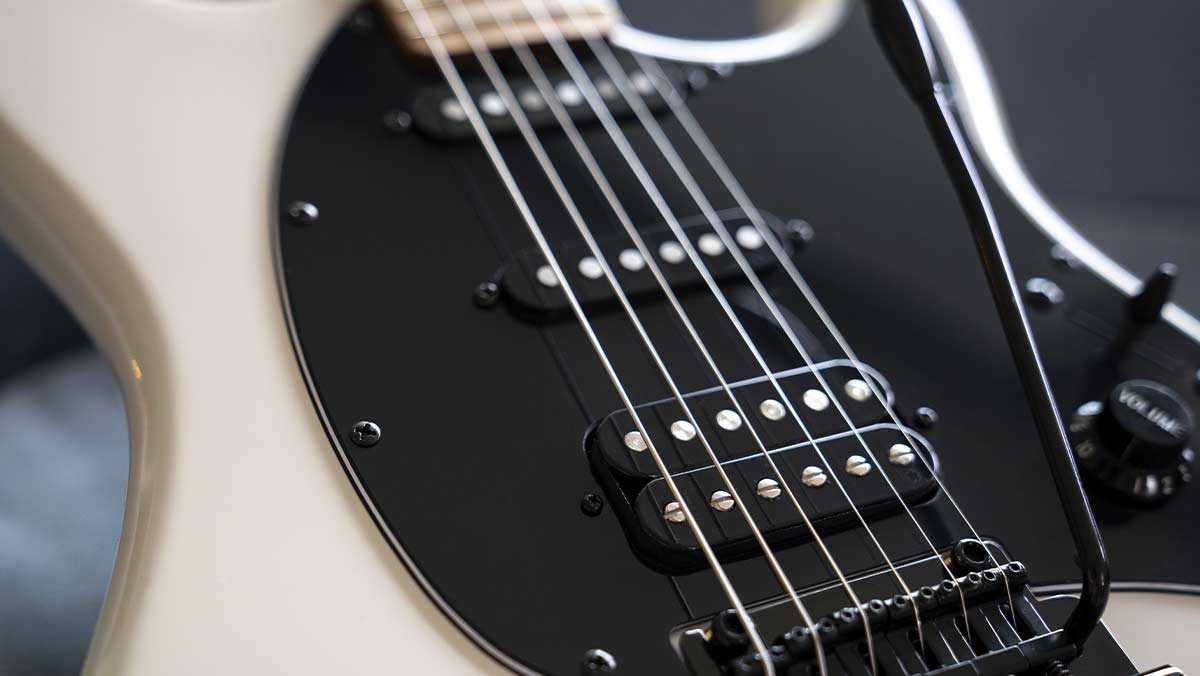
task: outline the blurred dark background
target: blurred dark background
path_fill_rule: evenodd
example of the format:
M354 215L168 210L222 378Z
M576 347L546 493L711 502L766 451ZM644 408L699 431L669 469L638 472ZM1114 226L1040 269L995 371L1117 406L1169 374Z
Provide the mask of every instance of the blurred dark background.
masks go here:
M1200 47L1192 32L1200 22L1200 5L1167 0L1133 3L1087 0L963 0L993 68L1019 150L1036 182L1066 217L1119 262L1140 276L1164 261L1177 262L1182 272L1176 301L1193 311L1200 310L1200 231L1200 135L1193 122L1200 94L1195 86ZM111 571L121 521L127 469L127 441L123 408L111 374L66 310L11 251L0 245L0 431L0 674L61 675L78 673ZM647 22L678 14L679 1L639 4L629 11ZM730 4L696 0L696 4L727 12ZM712 14L689 10L688 15L709 21Z

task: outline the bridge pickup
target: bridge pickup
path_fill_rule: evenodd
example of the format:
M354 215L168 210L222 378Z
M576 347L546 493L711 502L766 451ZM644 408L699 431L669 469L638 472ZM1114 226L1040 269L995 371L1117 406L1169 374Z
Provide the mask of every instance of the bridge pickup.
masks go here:
M752 418L749 423L767 448L781 448L808 441L803 428L787 410L773 384L765 377L731 383L730 389L745 413ZM683 397L699 426L699 430L721 460L730 460L761 452L744 420L733 429L727 429L733 407L726 392L718 387L691 393ZM651 455L639 441L636 429L627 411L619 409L595 425L589 439L589 450L601 457L605 465L626 477L657 478L659 473ZM636 410L657 450L672 473L709 466L711 461L698 436L682 440L671 428L673 424L687 419L677 401L670 399L639 405ZM812 371L805 367L775 374L776 380L800 417L811 436L818 439L848 431L850 427L831 401ZM815 365L844 408L853 426L859 428L889 419L883 406L877 401L853 363L847 360L832 360ZM893 397L889 383L873 368L863 364L864 373L891 405ZM726 424L719 424L718 415Z
M859 514L869 521L904 509L900 501L911 504L927 500L938 488L925 463L911 458L905 466L888 461L890 447L908 442L896 426L883 423L861 431L861 442L852 432L816 440L820 453L809 442L769 452L808 518L820 535L860 525ZM691 572L708 566L688 524L678 511L678 503L661 477L642 486L633 502L632 537L644 559L671 573ZM734 560L762 553L745 518L729 496L732 492L712 466L674 475L675 481L705 536L720 558ZM779 478L760 453L721 463L760 531L771 544L781 546L810 541L812 537L802 516L780 485ZM882 473L890 479L896 490L890 488ZM874 458L863 449L864 444L874 452ZM906 430L913 439L921 438L914 432ZM917 450L928 456L928 447ZM837 487L839 481L849 498Z
M508 300L519 308L538 317L567 317L569 308L560 283L538 249L530 248L521 251L508 261L503 273L502 286ZM587 245L577 241L556 248L555 254L580 302L586 307L615 305L616 298L612 288L592 259ZM631 299L661 291L660 286L629 238L623 232L598 238L598 244L623 290ZM667 281L676 292L703 286L705 282L696 268L686 257L669 227L660 225L639 230ZM707 219L701 216L683 220L680 225L702 257L710 273L718 281L743 276L737 262L721 243ZM778 260L742 211L732 210L718 214L723 224L735 238L751 267L761 273L778 267ZM777 235L782 233L783 224L772 215L761 212L767 224ZM786 247L787 238L779 237Z

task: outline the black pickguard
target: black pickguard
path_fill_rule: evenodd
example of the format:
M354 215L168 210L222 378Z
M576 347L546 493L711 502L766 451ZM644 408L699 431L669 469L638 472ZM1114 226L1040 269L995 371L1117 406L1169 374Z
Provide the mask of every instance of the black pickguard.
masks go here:
M603 494L585 456L585 433L621 405L575 321L537 321L504 304L486 310L471 302L476 284L493 278L502 262L531 246L529 234L477 144L432 141L416 131L397 132L381 122L386 111L408 108L421 88L441 85L437 70L401 55L382 26L351 23L332 38L300 95L284 148L278 194L281 274L301 359L350 472L381 516L380 524L436 593L478 636L528 670L575 674L584 651L598 646L615 655L627 673L681 673L681 662L667 639L671 629L727 607L710 572L668 576L639 561L610 505L592 518L579 509L584 495ZM941 422L924 433L939 454L946 483L980 533L997 539L1043 585L1076 580L1070 541L1030 416L962 215L919 116L895 80L859 12L826 45L787 60L739 69L693 97L692 108L760 208L784 218L806 218L817 237L794 254L797 264L857 352L892 383L903 416L926 404L938 410ZM1096 503L1113 557L1115 580L1200 584L1200 550L1176 537L1200 504L1200 490L1194 488L1154 511ZM1065 273L1051 264L1048 242L996 186L989 186L1019 276L1055 277L1074 306L1116 324L1123 297L1084 269ZM1092 395L1082 391L1085 352L1104 342L1066 319L1063 305L1032 317L1063 410ZM592 319L636 403L670 396L618 310L601 307ZM684 393L716 384L662 301L652 297L637 302L644 321ZM504 135L499 143L553 243L567 247L580 239L518 136ZM705 291L690 291L681 298L730 381L762 376ZM1167 357L1138 366L1190 396L1197 348L1172 329L1157 325L1144 339ZM585 131L636 223L649 227L662 222L597 126ZM577 162L563 161L565 177L598 236L620 229ZM642 132L626 123L627 131L681 218L699 213ZM969 534L944 495L913 508L938 547ZM898 560L928 553L910 521L902 513L872 523L887 552ZM831 534L827 542L846 571L866 570L884 564L860 531ZM812 546L802 543L779 554L794 583L803 586L825 583L831 574ZM766 276L773 295L832 353L837 348L783 274ZM757 601L780 593L760 557L727 566L742 596ZM350 442L350 427L367 418L384 430L379 444L363 449ZM763 330L764 351L776 371L796 367L796 357ZM285 214L295 199L319 206L317 222L298 225ZM734 206L709 171L696 172L718 209ZM661 118L693 168L706 165L667 117ZM545 131L542 137L557 158L571 155L563 136ZM731 281L723 286L732 297L746 287Z

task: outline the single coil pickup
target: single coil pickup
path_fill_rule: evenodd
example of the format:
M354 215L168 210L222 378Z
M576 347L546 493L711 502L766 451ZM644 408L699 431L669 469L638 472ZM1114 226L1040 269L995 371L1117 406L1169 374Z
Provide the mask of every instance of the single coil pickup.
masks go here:
M942 560L951 560L949 553L941 559L929 557L900 566L901 575L910 581L927 580L928 584L897 595L890 571L879 571L850 580L861 598L870 598L861 605L829 609L847 598L840 586L832 583L800 594L802 602L813 616L814 628L831 674L869 674L869 660L864 627L870 626L879 674L886 676L942 675L1001 676L1021 673L1064 656L1063 643L1048 629L1028 588L1028 570L1018 562L1007 562L998 546L990 546L997 559L986 566L965 570L954 566L955 579L942 579ZM676 635L680 654L694 676L762 675L762 664L736 614L727 609L707 621L678 629ZM748 608L767 645L777 674L804 676L817 673L816 646L813 630L799 622L792 603L779 599Z
M427 87L418 93L412 108L412 117L415 127L426 136L436 140L457 142L475 140L476 134L463 107L448 85L440 84ZM500 135L515 133L519 130L513 115L488 78L481 75L467 78L466 85L472 100L491 134ZM558 128L558 121L533 80L526 76L514 76L507 80L526 118L534 128ZM557 100L574 123L581 126L595 122L598 118L582 91L565 71L547 74ZM619 119L633 114L632 108L601 66L592 64L586 67L589 77L613 117ZM644 72L629 58L623 65L629 82L648 109L656 113L667 109L667 103L659 94L651 75ZM665 63L660 66L670 81L669 87L687 96L691 91L687 76L698 68L684 69Z
M914 504L933 497L938 485L930 470L934 461L923 462L916 454L932 457L926 442L916 432L881 423L859 431L820 439L816 445L805 443L769 452L780 473L776 474L761 453L721 463L733 487L728 486L712 466L674 475L675 482L706 540L722 560L734 560L761 555L760 548L734 497L739 495L756 526L771 545L781 547L812 540L805 516L820 535L861 525L860 518L871 520L903 510L903 503ZM634 515L631 538L643 559L656 568L677 574L704 569L707 564L679 503L663 479L654 479L641 488L632 504ZM782 484L790 488L804 514L799 511ZM918 449L908 445L911 438Z
M849 360L832 360L814 365L845 410L851 424L847 424L812 370L806 367L773 374L784 394L783 398L766 376L730 383L730 389L749 420L741 420L723 387L712 388L685 395L684 399L697 424L689 423L677 400L669 399L641 405L635 408L651 441L672 474L713 464L699 437L706 439L719 460L725 461L762 452L751 431L751 427L766 448L781 448L833 435L890 419L886 410L876 398L868 382L892 405L892 393L889 383L874 369L863 364L862 374ZM602 457L604 464L626 477L657 478L660 472L627 410L618 410L594 426L588 440L589 451ZM791 414L785 402L791 402L804 427Z
M529 248L520 251L506 263L502 272L502 287L506 300L518 309L539 319L567 317L569 308L559 280L538 248ZM555 255L572 289L583 307L615 306L617 296L587 245L579 240L555 247ZM631 298L661 292L661 287L644 259L625 232L597 237L597 244L624 293ZM704 279L668 226L659 224L638 230L668 284L676 293L705 285ZM715 281L742 277L741 268L714 231L708 219L702 216L681 220L680 225ZM754 270L763 273L778 266L778 259L748 217L741 210L722 211L718 216ZM766 223L786 246L790 246L782 235L783 225L776 217L760 211Z

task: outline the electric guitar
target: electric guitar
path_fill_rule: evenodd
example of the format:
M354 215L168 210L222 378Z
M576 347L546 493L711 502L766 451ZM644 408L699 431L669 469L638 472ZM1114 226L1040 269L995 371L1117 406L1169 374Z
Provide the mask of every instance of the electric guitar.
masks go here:
M744 15L728 37L669 35L632 23L608 0L425 0L163 3L69 1L0 8L0 228L66 300L112 363L124 391L132 440L130 489L116 569L84 672L91 675L436 673L778 675L1052 674L1165 676L1200 667L1189 630L1200 616L1200 550L1189 540L1200 492L1190 487L1200 323L1168 300L1172 268L1140 282L1080 237L1037 192L1013 151L996 93L962 12L951 0L871 2L871 13L845 0L796 0Z

